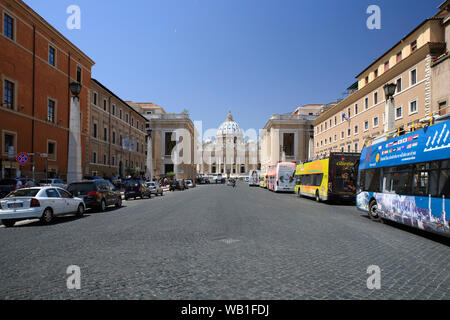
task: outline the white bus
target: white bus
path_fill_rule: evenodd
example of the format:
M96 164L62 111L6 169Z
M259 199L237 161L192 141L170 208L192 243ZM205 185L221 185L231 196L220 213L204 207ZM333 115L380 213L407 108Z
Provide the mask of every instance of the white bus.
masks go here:
M259 186L260 184L260 171L256 170L251 170L249 174L249 186Z
M268 190L276 192L294 192L295 186L295 179L294 179L296 167L296 162L280 162L275 166L269 167L268 180Z

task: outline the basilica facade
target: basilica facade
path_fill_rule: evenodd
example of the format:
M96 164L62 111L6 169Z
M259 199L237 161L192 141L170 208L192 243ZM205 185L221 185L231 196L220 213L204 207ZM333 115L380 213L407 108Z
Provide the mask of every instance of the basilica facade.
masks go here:
M254 136L250 137L246 136L238 124L234 119L230 111L225 121L220 125L216 133L215 137L205 140L199 147L198 153L202 156L202 160L198 166L197 171L200 175L207 176L213 176L219 174L231 178L248 177L250 171L255 170L259 170L261 166L260 161L260 151L257 134L255 131Z

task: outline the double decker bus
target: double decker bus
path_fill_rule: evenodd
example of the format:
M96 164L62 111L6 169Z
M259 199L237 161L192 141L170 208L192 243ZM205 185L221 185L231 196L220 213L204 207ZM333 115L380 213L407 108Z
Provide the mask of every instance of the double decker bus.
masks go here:
M374 220L386 219L431 232L450 236L449 219L445 211L450 205L450 120L449 120L365 148L362 153L359 168L357 203L358 210L365 212Z
M294 174L296 166L296 162L280 162L275 166L269 167L268 174L268 190L276 192L294 192L295 184L294 178Z
M356 194L356 176L355 167L360 158L360 153L330 153L328 158L301 164L297 166L295 176L296 183L295 192L299 197L303 196L315 198L317 202L323 201L340 200L349 200L354 201Z

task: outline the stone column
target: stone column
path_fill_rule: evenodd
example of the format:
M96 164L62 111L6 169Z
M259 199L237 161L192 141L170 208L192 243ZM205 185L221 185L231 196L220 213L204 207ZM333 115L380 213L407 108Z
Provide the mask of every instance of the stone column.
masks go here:
M69 184L78 181L82 180L82 169L81 146L81 130L80 107L80 101L78 97L71 97L70 113L69 134L68 159L67 182Z

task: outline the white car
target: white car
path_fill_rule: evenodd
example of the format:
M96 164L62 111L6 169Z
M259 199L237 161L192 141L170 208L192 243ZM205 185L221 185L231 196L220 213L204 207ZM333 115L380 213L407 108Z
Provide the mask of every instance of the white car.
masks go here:
M194 188L195 186L192 180L186 180L186 183L189 188Z
M48 186L62 188L64 189L67 188L67 185L63 180L59 179L46 179L48 180L43 179L45 180L40 180L39 185L42 187L50 187Z
M0 200L0 219L5 227L13 227L16 221L39 218L44 224L50 224L55 216L57 216L75 213L79 217L83 216L86 209L85 205L82 199L74 197L67 191L63 189L55 187L36 187L34 188L28 188L17 190L12 192L4 198Z

